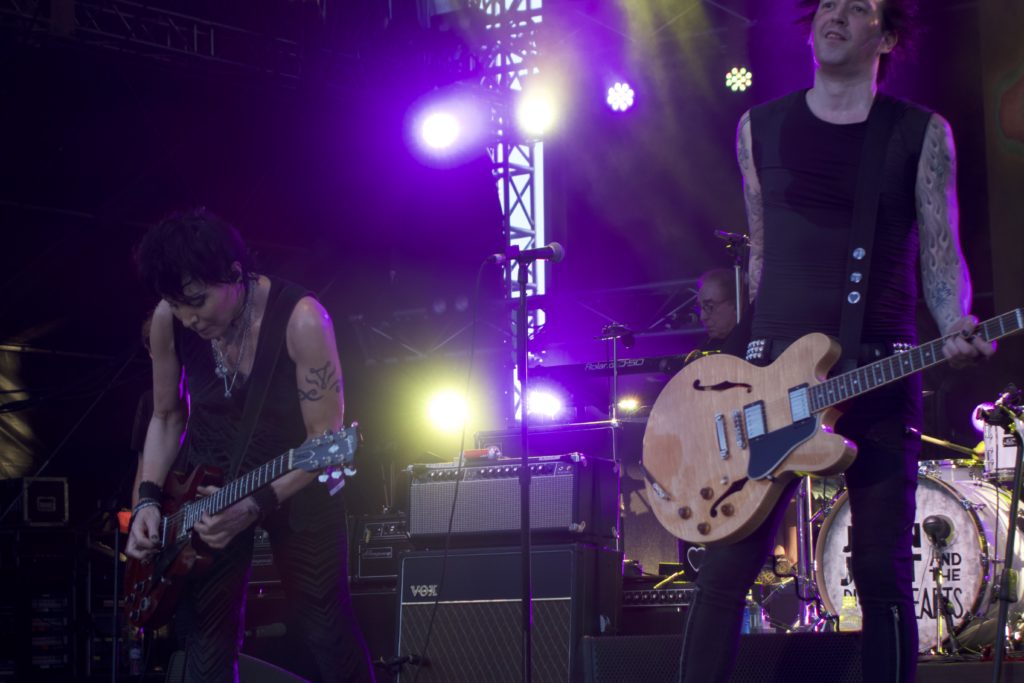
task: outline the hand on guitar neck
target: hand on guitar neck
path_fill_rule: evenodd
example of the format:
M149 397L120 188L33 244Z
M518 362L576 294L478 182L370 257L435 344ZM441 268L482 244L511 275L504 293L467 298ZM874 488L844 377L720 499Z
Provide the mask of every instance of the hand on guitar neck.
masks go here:
M252 525L260 515L259 507L253 498L249 496L214 515L204 512L198 522L194 525L193 529L203 543L210 548L216 550L223 549L238 534ZM221 487L213 486L200 486L197 490L200 495L207 496L215 494Z
M970 314L959 319L944 332L943 355L948 359L951 367L956 368L962 368L971 366L979 359L991 357L995 353L996 347L996 340L987 340L976 334L978 319Z

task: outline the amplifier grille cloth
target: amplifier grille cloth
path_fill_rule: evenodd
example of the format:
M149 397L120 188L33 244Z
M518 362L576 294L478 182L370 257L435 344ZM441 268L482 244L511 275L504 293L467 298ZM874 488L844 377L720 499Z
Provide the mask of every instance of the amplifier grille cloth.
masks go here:
M454 533L481 533L519 530L520 526L520 486L517 478L462 482L459 486L457 505L452 529ZM569 525L581 521L573 518L573 476L567 474L532 478L530 490L530 528L536 530L569 530ZM446 534L455 488L455 481L419 483L411 488L410 513L410 534L415 535Z
M429 662L419 673L416 681L443 683L517 683L521 682L521 605L519 601L484 601L439 604L426 656ZM533 679L537 683L565 683L569 677L571 607L569 598L533 601L532 651ZM402 605L400 655L421 654L433 608L432 602ZM416 667L406 667L400 679L404 683L416 677Z

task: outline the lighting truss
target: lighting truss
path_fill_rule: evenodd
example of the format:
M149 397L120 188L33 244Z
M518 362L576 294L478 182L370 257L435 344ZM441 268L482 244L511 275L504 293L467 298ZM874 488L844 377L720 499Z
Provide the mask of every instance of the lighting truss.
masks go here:
M542 0L476 0L476 6L484 16L483 84L501 96L497 100L505 103L495 113L497 137L488 150L503 212L503 235L505 245L528 249L544 244L543 142L519 139L512 119L514 108L511 104L516 94L522 90L522 79L538 73L538 35L542 19ZM546 261L535 261L530 267L514 263L506 271L504 287L505 298L510 301L518 298L518 267L529 267L527 296L542 295L546 292ZM527 322L527 336L532 338L544 323L544 311L530 305ZM512 401L510 416L520 412L521 397L517 378L513 372L511 397ZM514 339L517 333L514 311L510 323Z
M303 46L296 40L283 35L270 36L243 28L128 0L77 0L65 3L44 2L40 0L0 0L0 26L17 29L28 40L46 40L48 36L58 36L95 47L127 52L170 63L188 63L196 60L291 79L298 79L304 71Z

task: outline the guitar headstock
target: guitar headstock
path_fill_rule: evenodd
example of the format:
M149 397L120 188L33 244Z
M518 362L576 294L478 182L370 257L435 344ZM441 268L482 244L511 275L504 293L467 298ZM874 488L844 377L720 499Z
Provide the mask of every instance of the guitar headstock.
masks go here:
M326 431L321 435L307 439L304 443L291 451L291 463L294 468L310 472L315 472L329 468L338 468L348 476L355 474L354 464L354 456L359 443L358 424L354 423L349 427L335 432Z

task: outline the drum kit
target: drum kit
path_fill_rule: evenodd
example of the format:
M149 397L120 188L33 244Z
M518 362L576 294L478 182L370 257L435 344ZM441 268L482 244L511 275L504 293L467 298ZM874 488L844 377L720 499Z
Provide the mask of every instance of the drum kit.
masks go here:
M1002 570L1024 566L1024 521L1021 514L1010 524L1011 496L1017 452L1015 437L998 425L984 424L984 441L974 450L922 435L922 439L971 457L926 461L920 463L916 496L917 513L912 532L914 568L913 586L921 654L957 655L977 652L996 641L998 604L998 583ZM817 535L811 552L809 543L802 546L815 562L800 562L796 578L805 585L800 594L812 597L796 628L820 630L844 629L840 613L847 617L857 589L849 570L851 517L848 495L839 484L820 488L831 495L819 496L808 496L810 515L805 515L808 536ZM1009 633L1018 640L1024 626L1024 609L1020 584L1014 584L1009 606ZM1012 564L1004 558L1007 534L1015 533ZM849 619L859 624L859 606Z

